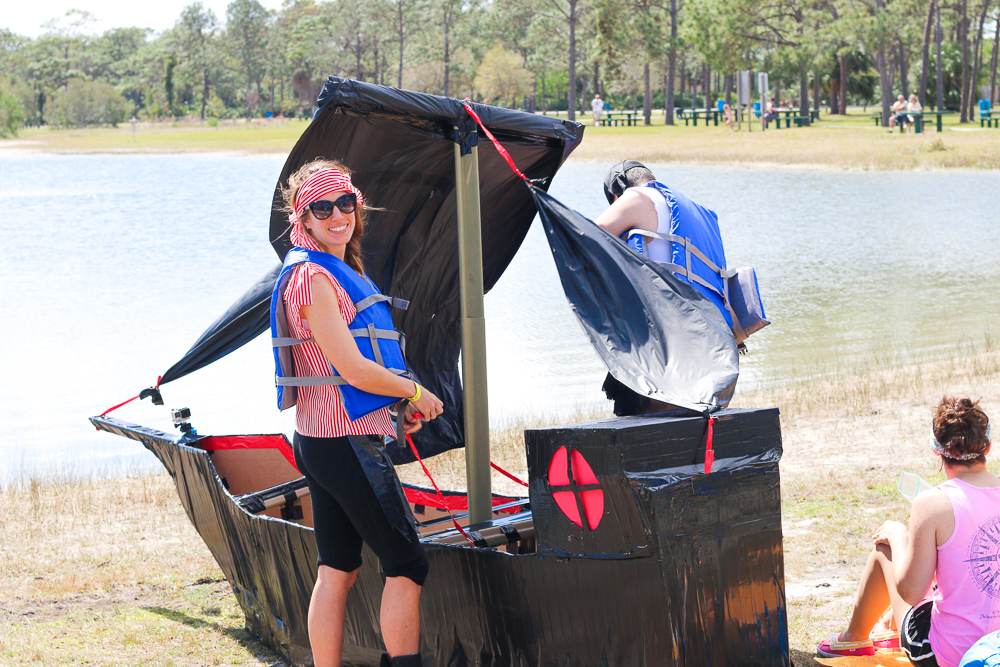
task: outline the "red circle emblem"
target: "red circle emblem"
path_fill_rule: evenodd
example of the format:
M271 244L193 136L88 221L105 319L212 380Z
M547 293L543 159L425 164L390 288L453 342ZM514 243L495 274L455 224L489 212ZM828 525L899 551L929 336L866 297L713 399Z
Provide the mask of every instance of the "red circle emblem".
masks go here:
M595 530L601 522L604 510L604 495L598 480L591 467L580 452L563 446L555 451L548 466L548 484L553 498L560 509L569 520L578 527L582 527L581 512L586 519L589 530Z

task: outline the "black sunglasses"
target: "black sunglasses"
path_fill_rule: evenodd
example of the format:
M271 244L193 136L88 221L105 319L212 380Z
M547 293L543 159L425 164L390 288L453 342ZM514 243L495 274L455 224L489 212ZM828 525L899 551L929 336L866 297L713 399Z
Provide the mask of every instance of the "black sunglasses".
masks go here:
M329 218L332 214L335 206L344 214L350 214L355 211L357 204L357 197L355 193L347 193L338 198L336 201L322 200L316 201L308 205L307 208L312 211L315 218L319 220L324 220Z

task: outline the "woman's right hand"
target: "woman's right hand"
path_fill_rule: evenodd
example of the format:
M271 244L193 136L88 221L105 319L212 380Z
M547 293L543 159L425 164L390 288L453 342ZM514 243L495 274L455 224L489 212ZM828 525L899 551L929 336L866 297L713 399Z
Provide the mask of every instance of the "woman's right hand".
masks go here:
M421 397L412 403L422 415L423 420L427 421L432 420L441 414L443 410L443 405L442 401L425 387L421 386Z

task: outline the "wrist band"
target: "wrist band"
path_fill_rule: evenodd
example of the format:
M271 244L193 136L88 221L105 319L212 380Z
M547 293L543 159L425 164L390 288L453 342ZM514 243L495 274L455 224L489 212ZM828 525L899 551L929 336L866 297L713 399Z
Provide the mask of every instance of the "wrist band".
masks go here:
M406 400L411 402L415 402L420 399L422 392L422 388L418 383L414 382L416 389L416 393L411 397Z

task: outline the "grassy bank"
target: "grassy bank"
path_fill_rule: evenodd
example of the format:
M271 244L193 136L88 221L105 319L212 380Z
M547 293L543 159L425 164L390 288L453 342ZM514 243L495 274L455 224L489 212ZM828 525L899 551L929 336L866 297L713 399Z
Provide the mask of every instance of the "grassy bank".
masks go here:
M181 509L171 480L165 475L94 482L28 480L0 495L0 645L0 664L202 665L209 664L275 665L275 657L244 634L242 616L222 575ZM845 625L873 530L886 519L906 520L909 506L895 489L900 470L915 472L934 483L944 480L927 449L930 409L945 392L982 396L987 414L1000 415L1000 345L990 338L958 346L942 357L922 364L880 357L848 366L811 369L781 385L739 393L733 407L780 406L782 413L784 454L781 464L786 591L792 658L797 665L810 664L816 642ZM521 423L493 437L494 459L517 475L526 474ZM459 487L465 463L461 451L432 459L428 464L443 486ZM425 483L417 467L407 465L400 473L406 480ZM498 491L517 492L517 487L494 475Z
M890 134L874 125L868 111L856 109L846 116L825 116L811 127L774 130L733 132L724 126L706 126L701 120L698 127L681 125L665 126L662 113L653 116L653 125L633 127L591 127L589 121L583 142L571 159L612 163L627 158L645 161L753 166L877 170L947 169L951 168L1000 169L1000 129L980 129L977 122L961 126L954 116L946 117L942 134L930 129L925 135ZM60 153L174 153L193 152L268 153L287 154L308 123L301 120L263 119L251 121L220 121L214 128L196 120L173 123L139 123L134 127L79 129L31 128L23 130L17 139L0 140L0 149Z

